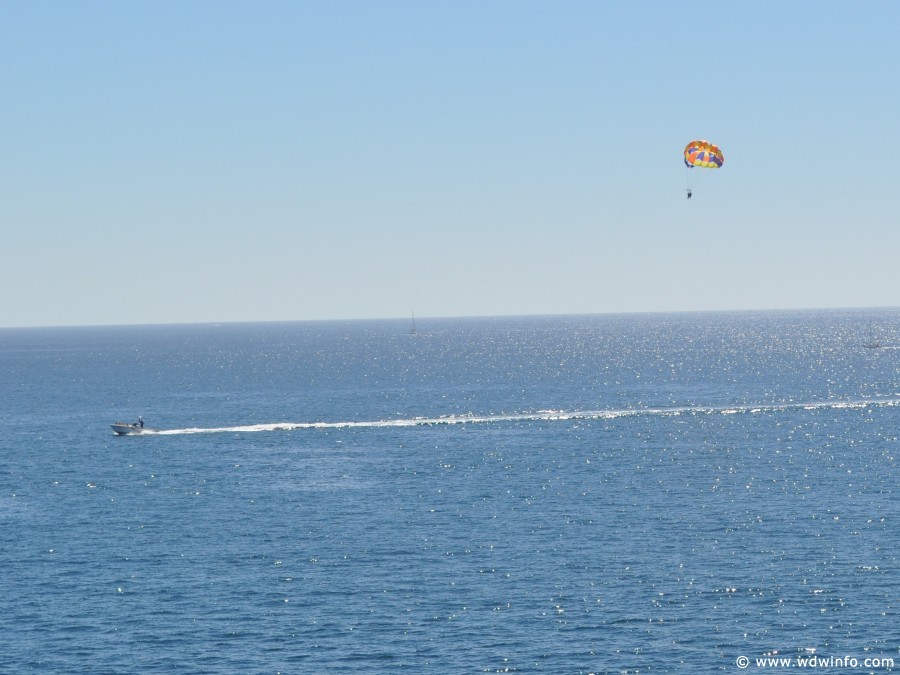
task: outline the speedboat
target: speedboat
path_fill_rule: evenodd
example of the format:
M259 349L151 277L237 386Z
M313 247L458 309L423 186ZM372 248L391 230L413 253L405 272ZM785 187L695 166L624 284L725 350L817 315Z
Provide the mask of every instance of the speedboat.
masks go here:
M135 423L130 423L118 422L111 424L112 430L118 435L135 435L143 433L150 430L144 427L143 423L139 421Z

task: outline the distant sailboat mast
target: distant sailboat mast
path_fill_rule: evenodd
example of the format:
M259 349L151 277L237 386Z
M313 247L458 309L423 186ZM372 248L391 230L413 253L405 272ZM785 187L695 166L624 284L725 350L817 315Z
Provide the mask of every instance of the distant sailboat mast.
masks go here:
M415 315L413 311L412 314L412 320L410 334L412 335L416 335L417 331L416 332Z

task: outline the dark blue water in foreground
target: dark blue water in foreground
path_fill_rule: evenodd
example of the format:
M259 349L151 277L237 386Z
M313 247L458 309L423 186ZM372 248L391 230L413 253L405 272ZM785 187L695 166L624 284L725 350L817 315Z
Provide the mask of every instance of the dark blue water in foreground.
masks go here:
M448 320L420 320L416 336L405 321L1 330L0 350L0 665L4 672L187 673L738 672L738 656L893 658L900 663L900 311L883 310ZM140 416L161 433L115 438L108 423ZM871 327L883 348L865 349Z

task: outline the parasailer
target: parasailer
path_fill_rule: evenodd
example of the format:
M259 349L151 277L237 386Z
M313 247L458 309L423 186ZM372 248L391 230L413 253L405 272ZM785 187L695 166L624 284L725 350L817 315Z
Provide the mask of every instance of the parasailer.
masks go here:
M721 168L724 162L724 156L719 148L715 145L705 140L694 140L687 144L684 150L684 163L688 170L693 170L694 168L713 169ZM689 183L687 190L687 198L689 201L692 197L692 188Z

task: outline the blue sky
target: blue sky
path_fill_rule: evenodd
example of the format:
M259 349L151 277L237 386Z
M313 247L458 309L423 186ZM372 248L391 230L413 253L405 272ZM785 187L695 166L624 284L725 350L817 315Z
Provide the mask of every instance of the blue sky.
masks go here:
M900 2L777 2L140 2L127 2L8 2L0 4L0 235L0 326L22 326L405 317L628 312L834 307L898 306L900 135ZM721 171L694 172L694 199L686 201L682 148L695 137L719 144L727 159Z

